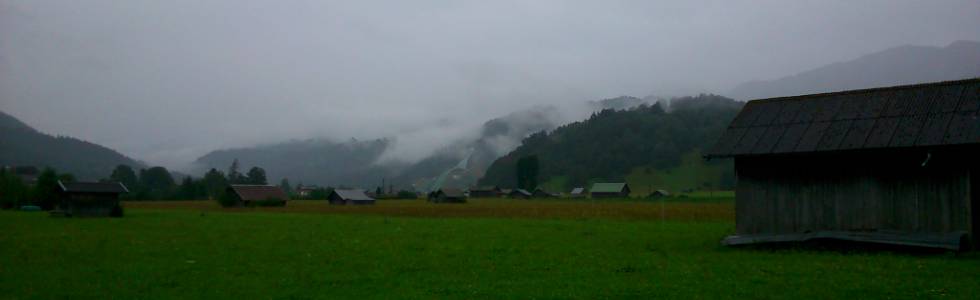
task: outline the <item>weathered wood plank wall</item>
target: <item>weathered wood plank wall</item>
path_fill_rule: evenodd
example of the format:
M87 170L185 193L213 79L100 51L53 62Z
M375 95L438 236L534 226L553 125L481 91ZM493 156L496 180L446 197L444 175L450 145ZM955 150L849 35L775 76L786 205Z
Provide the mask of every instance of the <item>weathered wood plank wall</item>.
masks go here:
M736 198L736 230L739 235L801 233L813 231L897 231L913 233L946 233L956 231L973 231L975 222L971 216L971 191L970 166L957 158L960 152L918 153L873 153L843 157L839 156L736 158L737 183ZM924 159L928 154L931 160Z

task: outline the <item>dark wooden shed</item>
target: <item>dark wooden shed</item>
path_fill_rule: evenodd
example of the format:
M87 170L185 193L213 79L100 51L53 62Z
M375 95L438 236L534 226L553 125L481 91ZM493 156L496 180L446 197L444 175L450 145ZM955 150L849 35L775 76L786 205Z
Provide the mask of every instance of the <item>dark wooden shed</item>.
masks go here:
M508 192L508 197L514 199L528 199L532 197L532 193L529 192L523 189L512 189L509 194Z
M591 196L594 198L625 198L630 196L631 190L627 183L594 183L591 189Z
M108 183L94 182L66 182L58 181L61 200L58 209L59 214L70 217L98 217L121 216L122 211L119 200L119 195L123 193L129 193L128 189L121 183L115 182Z
M363 190L357 189L334 189L328 196L329 203L333 205L372 205L376 203L375 199L368 196Z
M493 198L501 196L501 189L496 186L482 186L480 187L474 187L469 190L469 197L476 198Z
M285 206L289 197L280 187L269 185L230 185L225 192L236 200L239 206L249 206L257 204L260 202L267 206Z
M532 197L537 198L554 198L559 196L558 194L552 193L545 190L539 187L535 189L532 193Z
M736 234L722 240L727 245L818 239L838 239L954 249L963 249L976 242L980 231L979 168L980 142L980 79L965 80L757 100L748 102L706 157L711 158L733 157L736 174Z
M463 191L459 189L451 188L442 188L431 192L428 197L428 202L439 203L467 203L467 198Z

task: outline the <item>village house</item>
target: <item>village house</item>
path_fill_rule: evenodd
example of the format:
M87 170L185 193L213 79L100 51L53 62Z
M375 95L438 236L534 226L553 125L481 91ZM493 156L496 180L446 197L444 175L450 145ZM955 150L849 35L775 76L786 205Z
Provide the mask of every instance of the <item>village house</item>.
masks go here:
M585 189L582 187L575 187L577 188L573 188L569 194L569 197L574 198L578 198L585 197L586 195Z
M734 158L736 177L736 232L722 241L728 245L824 239L835 239L957 249L964 249L980 241L979 161L980 147L980 79L964 80L756 100L747 103L712 150L707 153L706 158Z

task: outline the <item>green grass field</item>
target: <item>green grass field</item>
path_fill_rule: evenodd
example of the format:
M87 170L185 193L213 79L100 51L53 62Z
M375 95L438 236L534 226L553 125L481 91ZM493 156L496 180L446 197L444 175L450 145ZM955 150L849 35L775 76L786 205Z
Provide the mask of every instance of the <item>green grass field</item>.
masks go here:
M650 203L632 202L474 200L467 204L429 204L422 201L383 201L372 207L331 207L320 201L293 201L287 208L222 209L209 202L127 203L126 217L117 219L52 218L43 213L0 211L0 298L241 298L422 298L492 299L699 298L852 298L976 298L980 290L980 257L975 254L919 254L873 251L840 252L805 248L725 248L717 242L733 230L731 201L718 201Z

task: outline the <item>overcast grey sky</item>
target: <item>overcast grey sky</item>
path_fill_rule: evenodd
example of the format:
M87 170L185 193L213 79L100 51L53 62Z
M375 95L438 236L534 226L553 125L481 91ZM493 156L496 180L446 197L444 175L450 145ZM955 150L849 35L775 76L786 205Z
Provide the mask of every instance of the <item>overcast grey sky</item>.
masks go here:
M341 1L130 0L82 1L0 0L0 109L47 133L73 136L105 145L138 159L177 168L213 149L312 137L373 138L400 134L420 138L467 132L488 119L537 104L576 105L585 101L624 95L679 95L702 92L723 93L737 84L754 79L773 79L903 44L943 46L957 40L980 40L980 1Z

